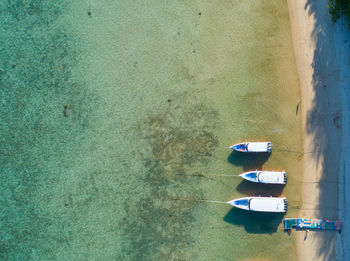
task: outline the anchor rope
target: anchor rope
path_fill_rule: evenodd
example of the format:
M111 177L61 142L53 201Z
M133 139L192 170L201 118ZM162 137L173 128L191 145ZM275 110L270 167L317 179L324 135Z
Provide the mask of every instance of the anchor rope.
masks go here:
M330 210L328 209L340 211L338 210L345 210L340 208L334 207L327 207L329 206L321 207L317 207L316 208L317 204L310 203L299 201L288 201L288 209L307 210L320 210L325 209ZM176 197L178 198L173 198L173 200L180 201L185 201L196 202L205 203L224 204L228 204L227 202L223 201L214 200L202 199L194 199L184 198ZM298 203L312 205L310 206L315 206L315 208L306 207L297 205L293 205L293 203Z
M203 177L207 178L218 177L235 177L242 178L238 175L240 174L220 174L216 175L216 174L211 175L197 174L187 174L181 173L175 175L177 175L177 176L196 177ZM336 181L305 181L293 179L292 180L289 176L287 182L289 185L308 184L317 184L321 183L326 182L329 184L338 184L338 182Z
M303 201L300 201L288 200L288 208L291 208L305 210L321 210L325 209L330 210L345 210L340 208L331 206L319 206L319 204L311 203ZM303 206L296 205L296 204L307 205L308 205L307 207ZM312 207L312 206L315 208L309 208ZM310 207L308 207L309 205Z
M195 199L181 198L177 197L179 198L174 198L173 200L185 201L200 202L214 203L223 204L227 204L227 202L214 200L200 199Z
M295 184L317 184L325 182L328 184L335 184L339 182L333 181L307 181L295 180L288 178L288 179L287 183L292 185Z
M272 151L283 152L291 153L302 154L309 154L318 152L318 150L305 152L301 151L295 151L287 149L275 149Z
M180 174L175 174L179 176L196 177L204 177L208 178L215 177L239 177L239 175L237 174L228 174L212 175L196 174L188 174L180 173L182 174L178 173Z

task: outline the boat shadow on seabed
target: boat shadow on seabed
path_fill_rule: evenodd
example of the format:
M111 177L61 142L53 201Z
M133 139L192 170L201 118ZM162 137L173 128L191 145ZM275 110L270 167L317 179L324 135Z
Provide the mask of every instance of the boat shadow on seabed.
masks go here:
M244 153L240 152L232 151L227 160L232 164L238 166L242 166L243 170L245 171L254 170L258 169L258 170L262 169L263 164L268 160L271 155L271 153Z
M245 230L249 233L260 234L266 233L267 234L271 234L277 232L278 227L281 223L286 213L269 213L255 212L243 210L235 208L232 208L225 216L223 219L225 222L230 223L234 225L244 226Z
M242 180L242 181L237 187L237 191L248 196L258 196L267 197L271 196L273 197L277 197L281 196L282 193L284 188L284 185L274 184L262 184L251 182L246 180Z

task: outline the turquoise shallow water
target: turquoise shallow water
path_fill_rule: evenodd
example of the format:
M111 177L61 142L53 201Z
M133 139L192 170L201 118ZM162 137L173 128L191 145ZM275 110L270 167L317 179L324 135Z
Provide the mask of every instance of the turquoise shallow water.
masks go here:
M3 259L18 260L278 260L288 252L290 260L295 260L294 239L281 231L282 216L254 215L234 210L227 205L197 201L203 199L226 201L241 196L257 194L282 194L298 202L299 187L291 183L285 189L253 186L233 177L220 177L216 175L236 174L254 168L285 168L291 177L299 177L301 153L300 120L294 108L300 99L291 43L286 1L211 1L105 1L76 1L50 1L1 3L0 66L1 126L1 221L0 254ZM267 137L276 145L277 150L269 157L246 158L232 153L226 148L232 143L247 139L263 139ZM283 150L288 146L298 153L288 153ZM295 215L297 209L290 208L287 215Z

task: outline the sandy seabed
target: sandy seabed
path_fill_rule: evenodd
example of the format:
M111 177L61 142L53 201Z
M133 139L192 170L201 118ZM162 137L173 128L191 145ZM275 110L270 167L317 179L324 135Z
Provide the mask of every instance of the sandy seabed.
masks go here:
M297 246L299 260L349 260L349 254L344 247L349 243L347 222L349 214L345 203L350 196L350 192L346 184L350 182L349 171L346 167L349 160L345 156L348 150L349 139L350 97L349 79L346 74L350 72L349 52L350 48L349 42L350 36L346 22L342 21L333 24L327 8L328 0L288 0L294 47L300 82L302 98L302 125L304 152L302 199L303 203L299 215L305 218L314 218L341 219L343 223L342 235L331 231L323 232L309 232L307 236L304 232L297 232Z

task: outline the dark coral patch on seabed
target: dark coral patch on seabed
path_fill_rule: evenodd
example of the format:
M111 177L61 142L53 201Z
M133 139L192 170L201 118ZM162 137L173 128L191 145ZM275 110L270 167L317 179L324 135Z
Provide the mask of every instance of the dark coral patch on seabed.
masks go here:
M139 124L140 135L144 138L148 145L146 149L141 151L146 171L142 182L151 190L151 196L139 200L136 213L132 211L130 205L124 204L128 217L135 215L139 216L139 221L133 219L125 218L123 228L132 245L133 252L124 253L133 256L134 260L143 259L162 260L170 256L175 260L192 259L187 251L192 241L189 227L195 219L193 215L198 203L194 201L179 201L174 199L180 195L187 198L198 198L204 195L200 185L197 180L179 178L178 174L190 175L204 169L208 165L218 143L218 139L214 134L219 118L217 112L203 105L194 105L190 106L184 105L173 110L169 109L156 115L152 115Z

